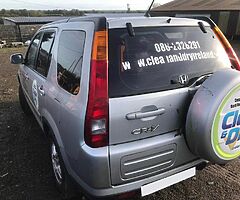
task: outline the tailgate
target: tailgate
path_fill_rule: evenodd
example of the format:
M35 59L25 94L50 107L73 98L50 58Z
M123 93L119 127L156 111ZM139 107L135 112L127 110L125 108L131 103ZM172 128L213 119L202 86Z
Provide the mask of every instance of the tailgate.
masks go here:
M145 138L169 132L180 129L183 126L185 118L184 115L188 106L188 88L183 88L174 90L149 94L128 97L120 98L114 98L110 99L109 104L110 107L109 112L110 121L109 128L109 141L110 145L121 143L128 142Z
M181 129L185 126L185 118L191 98L188 93L189 86L195 82L199 77L213 72L222 68L230 68L230 63L228 57L224 49L210 27L205 27L206 31L204 33L199 26L191 26L187 27L174 25L174 26L142 27L133 27L131 31L135 33L131 35L128 30L132 28L130 27L109 30L109 144L113 145L151 137Z

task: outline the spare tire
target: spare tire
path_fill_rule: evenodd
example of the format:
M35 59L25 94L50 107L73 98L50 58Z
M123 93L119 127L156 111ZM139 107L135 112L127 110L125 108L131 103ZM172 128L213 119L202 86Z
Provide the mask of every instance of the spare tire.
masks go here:
M214 74L205 81L197 91L193 98L188 111L186 123L186 137L187 143L192 153L213 163L220 164L224 164L240 156L240 72L230 69L215 72Z

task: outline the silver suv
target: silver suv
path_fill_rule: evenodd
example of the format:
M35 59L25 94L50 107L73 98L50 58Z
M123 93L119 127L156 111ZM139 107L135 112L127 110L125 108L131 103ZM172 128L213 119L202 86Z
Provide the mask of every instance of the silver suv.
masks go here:
M140 191L142 196L147 195L191 177L208 162L220 164L224 164L240 156L239 114L240 88L239 61L231 46L216 25L209 20L161 17L114 18L98 17L80 17L56 22L42 27L33 38L25 56L18 54L12 55L10 62L21 65L18 72L19 88L19 98L22 109L26 114L35 116L40 126L50 139L50 150L53 170L57 185L65 198L73 194L72 185L76 185L90 197L103 198Z

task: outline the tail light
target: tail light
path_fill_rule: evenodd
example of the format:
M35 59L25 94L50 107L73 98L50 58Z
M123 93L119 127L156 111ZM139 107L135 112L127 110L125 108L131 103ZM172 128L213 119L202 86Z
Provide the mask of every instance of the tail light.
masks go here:
M224 35L221 31L217 26L214 26L213 29L214 32L217 36L225 49L225 50L227 53L231 63L233 67L234 68L240 71L240 63L238 57L234 51L231 45Z
M108 113L109 109L108 90L108 35L107 31L96 31L94 37L92 55L90 75L89 92L87 109L85 123L85 141L87 145L94 148L106 146L108 145L108 122L109 118Z

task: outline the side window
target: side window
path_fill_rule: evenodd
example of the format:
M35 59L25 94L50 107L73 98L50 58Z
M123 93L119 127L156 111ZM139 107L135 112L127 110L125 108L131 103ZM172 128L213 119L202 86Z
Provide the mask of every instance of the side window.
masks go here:
M31 44L30 43L30 47L29 47L25 61L25 65L26 65L32 68L35 68L35 61L38 49L38 48L42 34L43 33L38 33L35 37Z
M80 87L80 82L82 65L83 53L85 38L85 32L81 31L63 31L60 36L58 52L57 71L57 76L58 84L64 89L70 93L74 95L77 95L79 91Z
M52 32L45 32L42 39L39 52L37 61L36 70L41 74L46 77L50 66L51 60L52 55L51 52L52 47L55 35L55 32L51 31Z

